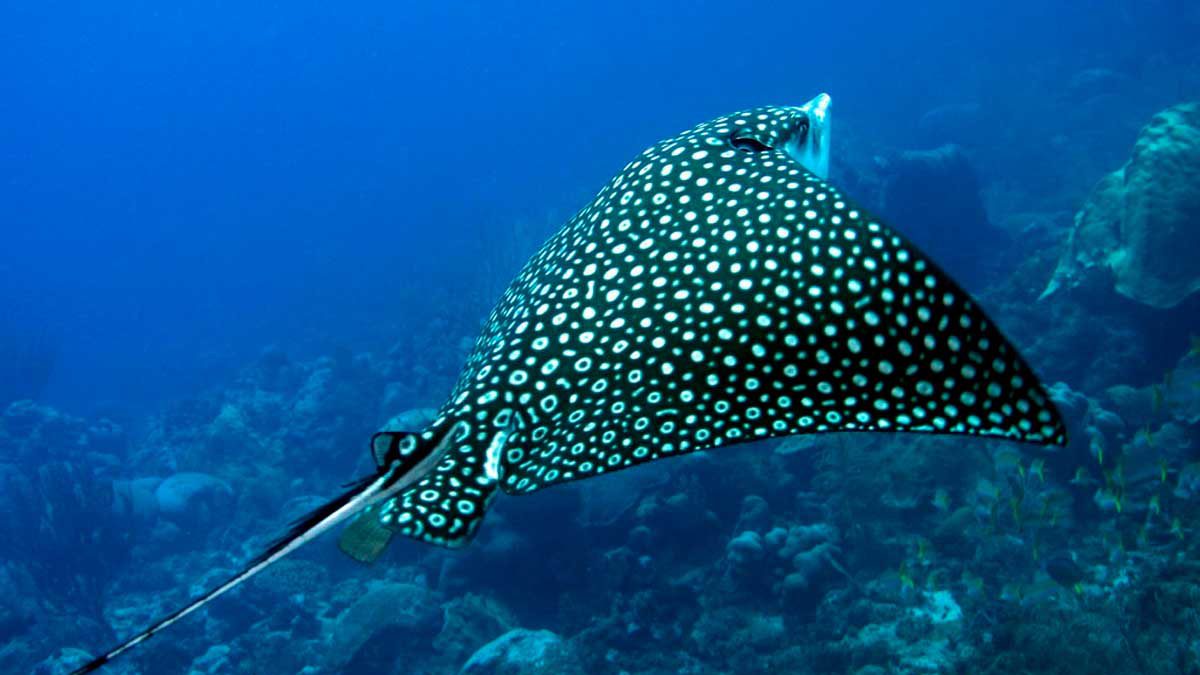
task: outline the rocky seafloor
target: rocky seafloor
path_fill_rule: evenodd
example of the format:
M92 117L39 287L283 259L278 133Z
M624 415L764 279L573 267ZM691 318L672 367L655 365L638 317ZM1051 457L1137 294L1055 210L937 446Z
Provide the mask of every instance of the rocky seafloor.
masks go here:
M471 547L450 552L400 540L372 567L344 559L330 538L316 542L112 664L113 673L452 673L475 674L605 673L634 675L736 673L1200 673L1200 284L1200 105L1165 109L1144 127L1125 166L1103 178L1075 213L987 213L980 202L953 205L950 223L976 218L1009 248L997 270L977 269L981 301L1043 376L1070 427L1071 446L1049 452L978 439L872 434L797 437L684 457L523 497L500 497ZM452 384L471 341L471 319L461 323L416 328L386 353L341 353L301 360L271 348L226 386L178 403L134 425L80 418L28 400L9 404L0 419L0 672L61 674L229 575L298 517L371 468L365 440L376 428L417 428ZM973 191L964 150L946 145L935 151L897 153L861 184L887 212L915 209L901 200L941 171L958 177Z

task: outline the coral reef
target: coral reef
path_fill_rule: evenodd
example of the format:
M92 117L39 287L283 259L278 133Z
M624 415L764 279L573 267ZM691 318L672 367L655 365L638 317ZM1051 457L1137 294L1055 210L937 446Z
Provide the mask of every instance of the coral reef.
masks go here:
M1100 291L1109 288L1128 298L1155 308L1173 308L1200 288L1200 278L1192 254L1200 245L1200 103L1185 103L1160 112L1141 130L1129 161L1123 167L1101 179L1078 214L1067 247L1046 293L1059 289L1084 287Z
M583 671L570 645L552 632L545 630L514 629L483 646L468 659L459 675L582 675Z

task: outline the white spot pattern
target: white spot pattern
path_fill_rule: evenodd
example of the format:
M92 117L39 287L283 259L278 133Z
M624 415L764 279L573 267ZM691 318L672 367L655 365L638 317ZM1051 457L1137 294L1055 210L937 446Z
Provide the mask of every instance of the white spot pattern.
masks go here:
M722 117L655 145L629 164L531 259L494 309L449 401L429 432L465 421L468 429L439 469L382 509L384 520L406 534L444 545L458 545L473 533L496 486L519 494L669 456L767 437L844 430L982 434L1038 443L1065 443L1063 423L1028 366L970 298L908 242L781 150L793 134L804 133L804 111L773 106ZM484 471L485 450L499 430L508 434L497 472Z

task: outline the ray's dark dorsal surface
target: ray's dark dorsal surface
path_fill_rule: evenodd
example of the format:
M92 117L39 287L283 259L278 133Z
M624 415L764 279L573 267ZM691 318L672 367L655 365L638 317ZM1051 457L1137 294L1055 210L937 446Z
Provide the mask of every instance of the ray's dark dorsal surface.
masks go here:
M844 431L920 432L990 436L1043 445L1065 445L1064 424L1030 367L973 300L920 251L825 180L829 161L829 97L822 95L801 107L763 107L718 118L652 146L624 168L528 262L493 311L450 397L428 429L410 434L377 434L370 445L379 470L308 518L229 581L79 670L89 672L225 592L335 525L357 515L341 539L342 549L359 560L374 560L395 533L452 548L470 542L498 488L513 495L696 451L792 434Z

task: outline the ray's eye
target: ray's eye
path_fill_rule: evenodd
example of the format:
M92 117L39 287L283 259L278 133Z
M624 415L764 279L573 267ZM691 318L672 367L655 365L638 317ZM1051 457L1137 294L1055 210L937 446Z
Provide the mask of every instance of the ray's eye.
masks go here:
M764 152L774 149L770 145L744 131L736 131L729 137L729 141L730 146L739 151L749 153Z

